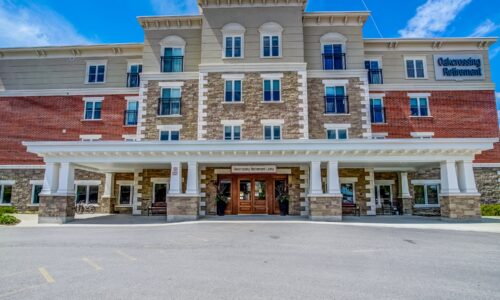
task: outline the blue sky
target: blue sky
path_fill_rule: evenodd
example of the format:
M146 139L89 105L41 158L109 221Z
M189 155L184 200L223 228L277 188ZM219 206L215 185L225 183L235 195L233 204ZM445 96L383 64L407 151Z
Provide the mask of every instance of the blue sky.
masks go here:
M53 0L0 0L0 47L59 45L105 43L143 42L142 30L136 20L136 16L161 15L198 14L196 0L91 0L81 1ZM383 37L435 37L500 36L500 0L364 0L370 9ZM362 0L309 0L307 11L335 11L366 10ZM494 80L498 83L500 79L500 44L493 46L490 52ZM365 28L365 37L381 37L370 19ZM496 106L500 109L500 100ZM498 95L500 99L500 86Z

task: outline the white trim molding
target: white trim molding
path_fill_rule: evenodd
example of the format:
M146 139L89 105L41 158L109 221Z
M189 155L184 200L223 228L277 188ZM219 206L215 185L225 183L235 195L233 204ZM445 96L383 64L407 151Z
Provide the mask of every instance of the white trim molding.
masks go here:
M221 120L221 124L225 126L240 126L244 124L244 120Z
M264 119L260 121L261 125L283 125L285 123L283 119Z
M17 182L14 180L0 180L0 185L13 185Z
M181 130L183 126L181 125L157 125L157 129L161 131L179 131Z
M434 132L410 132L411 136L415 138L432 138L434 136Z
M101 183L101 181L99 180L75 180L74 183L76 185L84 186L95 185L100 185Z
M285 76L284 75L283 73L262 73L261 76L262 79L267 80L276 80L281 79Z
M409 98L429 98L433 95L430 93L409 93L407 94Z
M222 74L221 77L222 79L227 80L244 80L245 76L245 74L235 74L231 73L229 74Z
M351 128L351 124L341 124L329 123L325 123L324 126L325 129L349 129Z
M180 81L174 81L170 82L159 82L158 85L161 88L182 88L184 86L184 82Z

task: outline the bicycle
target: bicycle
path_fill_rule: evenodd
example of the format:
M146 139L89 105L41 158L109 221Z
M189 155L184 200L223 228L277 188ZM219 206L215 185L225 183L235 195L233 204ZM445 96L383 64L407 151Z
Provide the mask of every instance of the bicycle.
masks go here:
M94 205L85 203L85 201L81 201L77 203L76 208L76 213L78 214L82 214L87 213L94 214L96 210L96 208Z

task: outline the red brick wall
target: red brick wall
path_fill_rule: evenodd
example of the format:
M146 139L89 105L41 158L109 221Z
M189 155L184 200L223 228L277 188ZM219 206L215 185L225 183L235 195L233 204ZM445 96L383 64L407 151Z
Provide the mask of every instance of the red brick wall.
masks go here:
M123 127L123 113L126 108L125 95L105 96L102 105L102 121L82 121L84 108L83 96L55 96L33 97L0 97L0 164L42 164L42 159L33 154L26 152L26 148L20 144L24 141L78 141L81 134L102 134L102 140L122 140L122 134L136 134L136 127Z
M478 163L500 163L500 143L496 143L493 150L487 151L484 152L479 155L476 156L476 160L473 162Z

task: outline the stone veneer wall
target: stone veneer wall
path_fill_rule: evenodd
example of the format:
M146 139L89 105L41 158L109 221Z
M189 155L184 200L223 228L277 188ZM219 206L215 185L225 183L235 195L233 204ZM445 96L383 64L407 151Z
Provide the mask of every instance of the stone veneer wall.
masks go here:
M4 170L0 170L0 180L14 180L15 182L12 188L12 193L11 202L12 206L16 208L20 212L35 212L39 209L38 205L31 205L33 190L29 180L44 180L44 169L6 169Z
M75 215L75 207L76 205L73 196L41 196L40 199L39 216L38 223L65 223L73 220Z
M342 211L342 197L310 197L310 214L309 218L314 221L341 221L343 212Z
M464 195L460 196L441 196L441 216L446 218L459 220L478 219L481 217L480 202L480 196L473 196Z
M75 171L75 180L99 180L100 182L99 186L98 187L98 207L96 208L96 212L101 213L110 213L111 203L102 200L104 200L102 196L104 192L105 174L104 174L77 169Z
M355 195L355 202L360 205L361 215L366 215L368 210L368 204L371 200L366 196L371 192L367 187L370 183L366 178L370 174L364 170L366 169L349 168L349 169L340 168L339 171L339 178L357 178L357 182L354 183ZM326 190L327 174L327 170L322 168L322 177L324 189Z
M474 168L475 177L478 190L481 194L481 203L485 204L489 204L500 203L500 168Z
M144 137L143 140L159 140L159 130L157 129L157 125L182 125L182 129L180 131L180 136L181 140L197 140L198 100L198 80L184 80L184 84L181 88L181 116L158 116L158 100L161 96L161 92L162 88L158 85L160 81L148 81L147 86L147 96L145 100L145 110L142 115L142 122L140 132Z
M363 116L367 114L362 111L366 111L364 92L364 83L357 78L349 78L349 83L347 87L347 94L349 98L349 114L337 115L325 115L325 86L323 83L324 78L308 78L308 96L309 118L309 139L326 139L326 131L323 125L328 123L337 124L352 124L349 130L349 138L363 138L364 129L363 128ZM336 78L335 80L341 80Z
M134 178L134 173L115 173L114 176L114 180L113 189L115 202L113 203L112 204L112 208L114 213L125 214L132 214L132 207L119 207L119 192L120 192L119 188L118 181L129 181L133 182Z
M440 180L440 167L434 168L426 168L418 169L417 171L408 173L408 177L410 194L412 196L411 200L412 210L412 215L433 216L441 216L441 210L439 207L435 208L418 208L414 207L415 203L414 202L414 185L410 183L413 180Z
M209 73L207 77L207 100L205 101L207 117L203 120L208 124L202 129L206 130L205 139L210 140L219 140L223 139L223 126L220 120L244 120L242 127L242 140L263 140L263 126L260 120L269 119L283 119L285 123L282 128L282 139L296 139L303 138L300 122L305 120L301 114L302 110L299 105L299 75L295 72L284 72L281 84L282 91L281 102L275 103L263 103L263 80L260 73L245 73L245 77L242 82L242 96L243 101L240 103L224 103L224 99L225 81L222 77L222 73Z
M394 180L394 184L391 184L392 194L392 203L395 204L402 205L402 201L399 197L400 184L399 182L398 173L394 172L376 172L375 175L375 180ZM381 213L381 209L377 208L377 214Z
M142 194L141 201L141 205L142 215L147 215L147 209L151 206L153 199L153 178L165 178L169 179L171 173L170 169L144 169L140 176L142 176L142 180L140 183L142 187L138 192ZM182 169L182 189L184 192L186 188L187 174L187 169Z
M199 197L167 197L167 222L175 222L190 221L198 219L199 213Z

